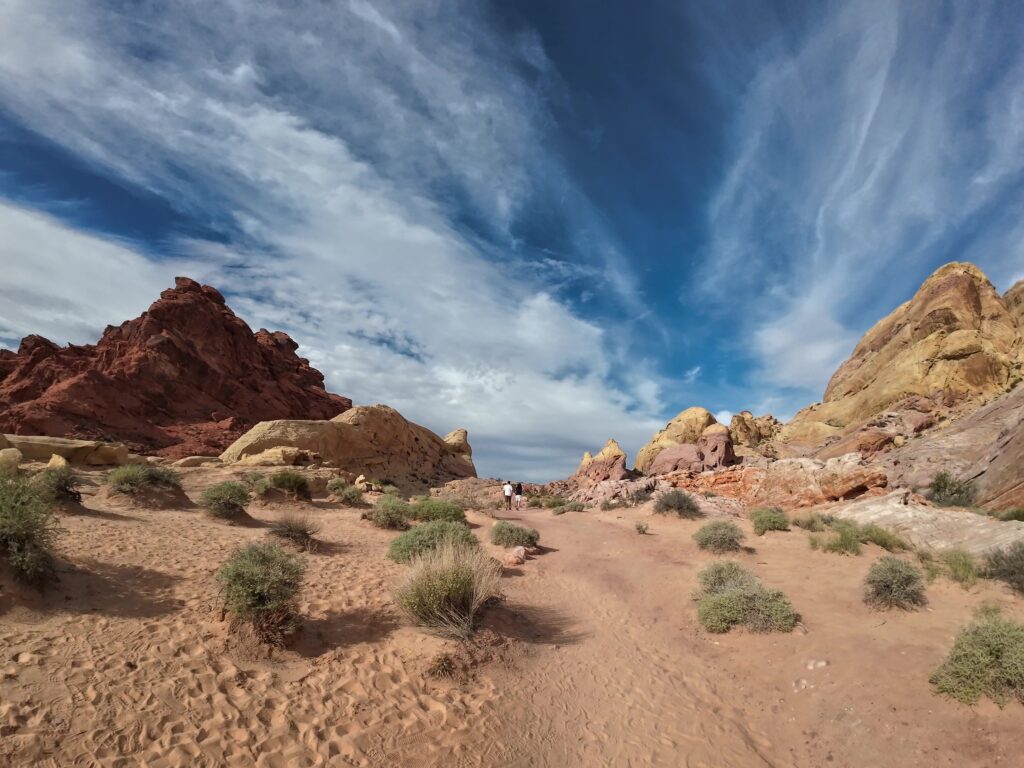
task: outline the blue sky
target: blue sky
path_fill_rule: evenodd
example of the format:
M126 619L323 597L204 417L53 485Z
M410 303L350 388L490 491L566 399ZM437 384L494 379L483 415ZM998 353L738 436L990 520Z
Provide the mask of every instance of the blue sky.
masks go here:
M933 268L950 260L974 260L1003 291L1024 274L1024 10L1015 2L403 2L355 0L142 3L95 0L0 0L0 344L12 347L28 332L79 344L143 310L180 273L216 285L250 326L286 330L325 374L331 389L362 403L386 402L440 433L466 426L482 474L541 480L563 476L609 436L619 439L631 454L672 415L693 404L726 413L746 408L785 417L821 396L827 378L867 328L910 295Z

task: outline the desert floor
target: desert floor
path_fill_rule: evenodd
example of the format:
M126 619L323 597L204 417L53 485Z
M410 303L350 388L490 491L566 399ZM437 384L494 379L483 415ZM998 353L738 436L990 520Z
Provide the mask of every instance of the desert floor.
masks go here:
M252 523L233 526L210 519L197 509L152 511L107 507L91 492L81 513L62 517L60 582L42 594L8 587L0 593L0 765L21 766L647 766L920 766L1020 766L1024 737L1020 705L967 707L931 694L928 674L945 656L958 629L987 601L1024 620L1024 602L1001 586L983 582L969 592L941 578L928 587L929 607L914 613L872 611L861 602L862 579L881 551L869 546L860 558L812 552L802 530L754 537L743 520L751 550L737 557L772 587L784 590L804 618L792 635L709 634L700 629L691 597L699 570L714 557L699 551L691 538L700 523L653 516L649 508L553 515L548 509L496 514L540 529L544 551L505 575L506 602L490 611L477 641L465 648L404 624L388 600L404 569L384 557L393 534L359 520L360 510L318 501L309 506L322 525L300 603L305 627L289 649L269 654L230 636L220 613L214 573L235 547L267 536L265 525L281 508L251 506ZM442 650L455 654L462 672L453 680L428 677L429 662ZM185 476L190 497L224 476L197 470ZM485 540L492 518L470 512L479 539ZM650 521L649 535L636 534L635 521Z

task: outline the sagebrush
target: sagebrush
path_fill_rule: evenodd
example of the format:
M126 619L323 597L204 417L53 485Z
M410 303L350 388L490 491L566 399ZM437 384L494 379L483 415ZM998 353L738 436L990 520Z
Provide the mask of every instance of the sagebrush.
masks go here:
M724 633L737 626L743 626L754 632L790 632L799 623L799 616L782 592L768 589L753 575L734 562L724 561L710 564L698 576L702 587L694 597L698 602L698 619L709 632Z
M181 488L181 483L179 475L169 468L139 464L132 464L118 467L110 471L106 477L107 484L112 490L120 493L133 494L147 488Z
M448 521L434 521L419 524L401 534L392 541L387 555L396 562L405 563L417 556L434 549L449 541L466 546L477 546L478 542L471 532L464 524Z
M1024 542L1018 541L1006 548L993 551L986 555L983 573L985 577L1002 581L1018 592L1024 594Z
M211 516L222 519L234 519L244 514L246 506L250 500L250 495L245 486L238 482L226 481L207 488L201 495L200 504Z
M753 510L750 514L750 518L755 535L761 536L770 531L786 531L790 530L789 520L785 512L780 507L771 507L769 508L761 508Z
M898 608L909 610L926 604L924 575L920 569L910 563L893 556L887 555L879 559L870 569L865 579L865 602L874 607L883 609Z
M491 539L494 544L508 548L511 547L522 546L528 549L536 548L540 535L536 529L528 528L510 523L506 521L500 521L491 528Z
M926 495L931 501L939 506L953 506L970 507L973 500L974 492L971 481L959 480L946 470L935 475L928 488Z
M409 506L407 513L412 520L427 521L444 520L454 522L465 522L466 518L463 507L456 502L438 498L428 497L419 499Z
M291 496L296 499L311 500L311 493L308 479L302 474L293 470L284 469L273 473L260 479L255 486L255 493L262 496L274 490L282 492Z
M696 518L703 515L697 503L690 494L677 489L673 489L662 494L655 501L654 511L659 514L674 514L684 518Z
M27 584L42 585L56 576L53 549L60 530L53 509L53 500L38 486L22 478L14 476L0 476L0 552L8 562L15 578Z
M1002 617L997 610L983 608L978 618L959 633L945 662L932 673L930 680L936 692L947 695L965 704L975 704L985 695L1001 707L1013 699L1024 704L1024 625Z
M744 535L740 528L730 521L722 520L715 520L704 525L692 536L700 549L709 551L718 554L737 551L741 548Z
M32 478L32 482L44 496L55 503L80 502L82 497L81 493L78 489L81 482L76 473L68 466L60 467L47 467Z
M306 564L296 556L287 553L274 543L255 543L235 552L216 574L226 610L237 620L248 622L263 640L278 644L296 627L295 598L302 584Z
M309 513L285 511L277 519L270 523L269 534L286 540L308 551L316 549L315 535L321 530L321 526L315 521Z

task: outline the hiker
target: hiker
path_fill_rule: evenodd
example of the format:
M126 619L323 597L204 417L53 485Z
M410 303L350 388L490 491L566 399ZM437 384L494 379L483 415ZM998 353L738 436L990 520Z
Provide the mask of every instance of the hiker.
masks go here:
M523 487L521 482L517 482L514 488L515 508L517 510L521 509L522 500L523 496Z
M512 499L513 493L513 487L509 481L505 481L503 486L503 490L505 501L505 507L507 510L511 510Z

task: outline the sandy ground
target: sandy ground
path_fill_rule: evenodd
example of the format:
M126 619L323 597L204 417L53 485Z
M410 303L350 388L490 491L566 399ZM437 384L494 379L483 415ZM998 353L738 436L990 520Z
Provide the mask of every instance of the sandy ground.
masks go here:
M4 577L0 605L0 765L23 766L648 766L1019 766L1024 744L1020 705L966 707L931 694L927 675L944 659L956 632L983 602L1001 604L1008 614L1024 620L1024 602L999 585L983 583L969 593L942 579L929 586L929 607L913 613L871 611L861 601L862 578L881 552L871 547L855 559L811 551L801 530L754 538L743 520L751 550L737 557L770 586L784 590L805 619L792 635L708 634L700 630L691 596L699 569L714 558L698 551L691 537L700 523L654 517L647 508L554 516L546 509L501 515L540 529L545 550L519 568L506 570L506 603L489 613L479 646L465 650L403 624L388 599L404 568L385 559L386 544L396 535L359 520L359 511L319 501L310 507L323 526L319 551L307 555L309 569L300 604L305 628L292 647L269 658L233 641L221 619L213 574L236 546L267 537L265 525L280 509L252 507L253 524L232 527L192 510L105 509L97 495L88 495L85 513L63 517L61 581L42 595L13 588ZM425 675L429 662L442 649L474 661L469 677L439 681ZM186 489L192 498L220 472L188 472ZM485 539L491 518L471 513L478 537ZM650 535L640 536L632 526L640 518L651 523Z

